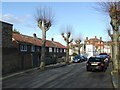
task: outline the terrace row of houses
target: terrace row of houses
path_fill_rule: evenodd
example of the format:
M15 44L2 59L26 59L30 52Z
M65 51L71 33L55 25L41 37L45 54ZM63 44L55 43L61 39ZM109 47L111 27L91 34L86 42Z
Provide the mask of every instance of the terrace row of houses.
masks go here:
M42 42L41 38L39 38L35 35L37 34L33 34L33 38L32 36L23 35L17 32L13 32L13 25L5 22L0 21L0 22L2 25L2 57L2 73L5 74L11 72L13 72L19 70L31 68L40 66L41 49ZM65 57L66 53L66 47L60 43L55 41L54 41L53 37L50 42L50 40L46 40L46 41L45 58L46 56L45 63L46 65L51 64L52 64L63 61L64 60L63 57Z

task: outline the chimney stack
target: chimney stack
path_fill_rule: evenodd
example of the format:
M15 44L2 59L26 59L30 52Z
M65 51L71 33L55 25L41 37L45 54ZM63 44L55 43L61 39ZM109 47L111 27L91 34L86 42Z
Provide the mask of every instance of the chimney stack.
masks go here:
M102 40L102 37L100 37L100 40Z
M54 38L52 38L51 41L54 41Z
M37 38L36 34L34 32L33 37Z
M95 36L95 39L97 39L97 36Z

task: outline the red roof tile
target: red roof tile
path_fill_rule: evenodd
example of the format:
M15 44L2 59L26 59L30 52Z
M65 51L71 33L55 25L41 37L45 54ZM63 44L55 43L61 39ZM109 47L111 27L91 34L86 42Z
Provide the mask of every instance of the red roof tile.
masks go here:
M56 43L58 48L67 48L65 46L58 42L54 42Z
M16 43L14 42L21 42L35 45L40 46L42 45L42 42L40 38L36 38L24 35L16 33L13 33L12 35L13 41L12 39L13 43L13 47L14 45L16 48ZM46 40L46 47L52 47L63 48L67 48L65 46L58 42L57 42Z
M28 36L16 33L11 34L13 35L12 38L19 42L22 42L32 44L39 46L41 46L41 40L39 39Z

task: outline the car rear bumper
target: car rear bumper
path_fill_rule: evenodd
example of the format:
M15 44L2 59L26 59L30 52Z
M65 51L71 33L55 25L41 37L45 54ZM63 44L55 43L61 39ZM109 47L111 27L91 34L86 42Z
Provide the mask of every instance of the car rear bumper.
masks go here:
M86 66L87 69L92 70L96 70L94 69L100 70L104 70L106 68L104 66L100 66L96 65L93 66L93 65L89 66Z

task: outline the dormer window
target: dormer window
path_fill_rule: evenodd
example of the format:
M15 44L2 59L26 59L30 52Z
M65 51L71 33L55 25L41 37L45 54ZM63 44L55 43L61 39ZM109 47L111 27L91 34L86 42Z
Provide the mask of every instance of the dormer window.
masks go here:
M20 51L27 51L27 45L20 45Z

